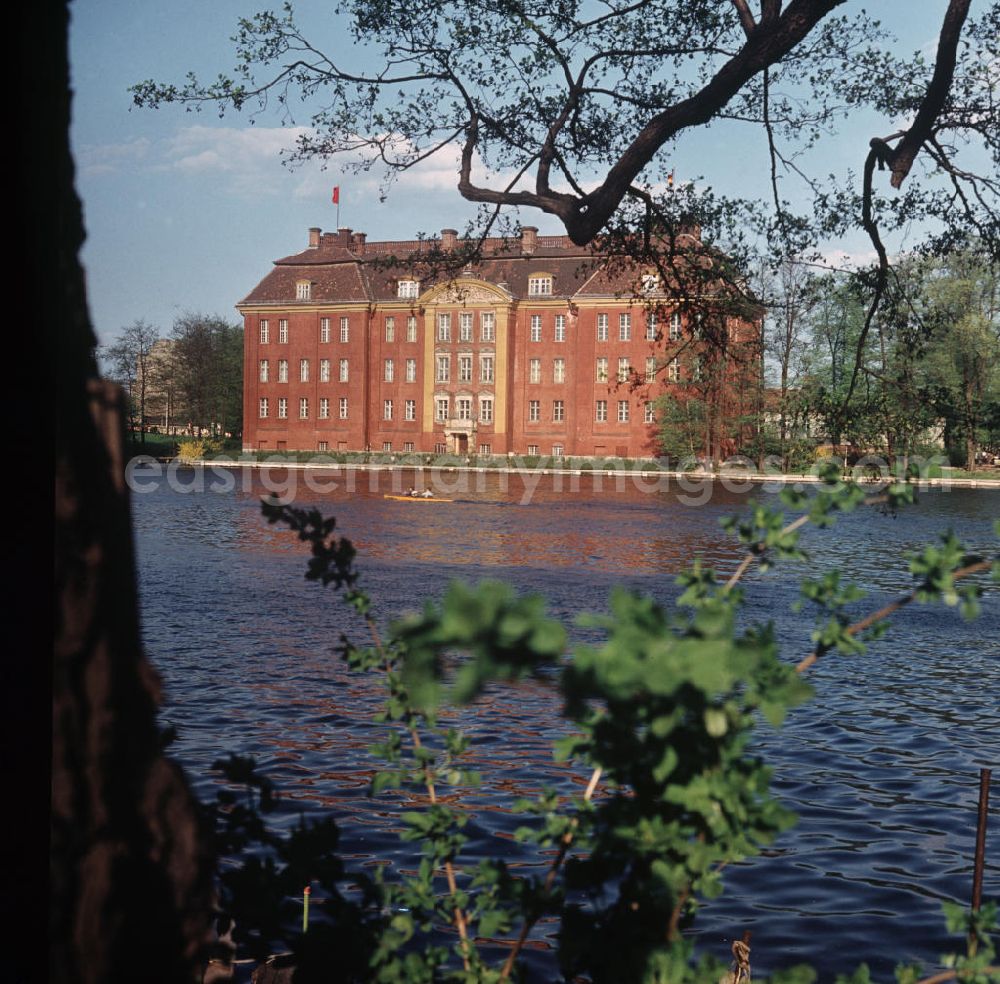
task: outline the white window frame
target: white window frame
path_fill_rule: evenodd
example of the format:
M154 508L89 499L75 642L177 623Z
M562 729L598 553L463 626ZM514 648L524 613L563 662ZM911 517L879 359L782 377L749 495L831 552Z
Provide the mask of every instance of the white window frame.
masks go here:
M300 359L300 382L309 382L310 365L308 359Z
M608 365L609 361L607 357L598 357L596 361L596 382L601 383L605 383L609 381L609 369Z
M330 382L330 361L327 357L319 360L319 382Z
M339 360L338 373L338 378L340 382L349 382L350 371L349 368L349 361L346 357Z
M533 358L529 360L529 384L541 384L541 358Z
M494 418L493 413L494 402L491 396L480 397L479 416L480 423L492 423Z
M388 343L395 343L395 320L393 316L387 316L385 319L385 341Z
M540 400L528 400L528 422L540 422Z
M410 358L405 360L405 381L408 383L412 383L416 382L417 370L417 360L413 358Z
M259 382L269 382L269 360L265 359L261 359L259 365Z
M551 296L553 292L553 279L552 275L545 274L541 275L533 275L528 277L528 296Z
M644 423L650 424L655 422L655 405L653 401L645 401L644 408Z
M631 332L632 328L631 319L631 314L628 312L623 312L619 314L619 341L627 341L631 340Z
M331 338L330 329L330 317L324 317L320 319L320 343L329 343Z
M287 319L279 319L278 340L279 344L288 344L288 323Z
M393 420L393 416L394 408L392 399L385 399L383 402L383 420L389 421Z
M309 401L307 397L301 397L299 401L299 419L308 419L309 415Z
M411 315L407 317L407 331L406 340L409 344L417 341L417 320L416 316Z
M554 341L558 343L565 342L566 328L566 316L561 314L554 317Z
M552 418L554 422L564 422L565 418L565 402L562 400L554 400L553 405Z
M445 422L449 419L450 401L449 397L435 397L435 421L440 422Z
M530 318L530 328L529 337L531 342L541 342L542 323L542 319L541 315L532 315Z
M617 381L620 383L628 381L631 371L631 366L629 358L625 357L618 357Z
M650 311L647 316L647 319L645 337L646 340L656 340L657 334L657 321L655 312Z
M555 358L553 361L553 383L557 384L561 384L565 382L565 358Z
M655 380L657 368L656 357L646 357L645 383L653 383Z
M384 382L394 382L394 360L390 358L384 360Z
M618 403L617 415L618 422L628 422L630 418L630 413L629 402L626 400L619 400Z
M681 312L675 311L671 314L669 332L669 341L675 341L680 340L682 336Z
M268 418L269 414L269 399L266 397L259 397L259 416L262 420Z
M599 342L605 342L608 340L609 320L609 316L605 313L597 314L596 331L596 340Z
M436 356L436 364L435 381L439 383L445 383L450 382L450 354L441 354Z
M416 280L399 280L397 288L397 297L410 299L418 297L420 292L420 282Z
M415 409L416 411L416 401L412 399L407 399L404 404L404 419L408 421L414 421L416 418Z
M277 419L287 419L288 413L288 399L285 397L278 398Z
M607 400L597 400L595 403L595 421L600 422L607 422Z
M298 281L296 284L296 300L311 300L311 282L307 281Z
M493 342L495 339L495 312L487 312L485 311L480 313L480 340L484 342Z
M494 361L493 355L480 355L480 382L487 383L493 383L495 378Z
M456 399L456 419L468 421L472 419L472 406L473 400L469 397L460 397Z
M278 371L277 382L282 383L287 383L289 378L288 373L288 359L278 359Z
M463 353L458 355L458 382L471 383L473 376L473 357L471 354Z
M348 397L344 396L339 398L338 411L339 419L349 419L349 406Z
M439 312L437 316L437 340L440 342L451 342L451 314L448 312Z
M339 326L339 337L341 343L349 343L349 331L350 325L348 316L341 316Z
M259 324L260 334L260 344L269 344L269 323L267 319L261 319Z
M319 399L319 419L329 419L330 413L329 398L324 397Z
M459 313L459 342L471 342L473 339L473 312L464 311Z

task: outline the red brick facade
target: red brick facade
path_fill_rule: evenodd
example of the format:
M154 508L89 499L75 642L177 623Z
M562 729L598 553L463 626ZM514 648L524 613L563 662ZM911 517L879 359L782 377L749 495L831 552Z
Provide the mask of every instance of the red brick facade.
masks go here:
M459 272L429 274L419 261L429 248L427 242L367 242L364 233L310 231L308 250L276 261L273 270L238 306L245 323L244 449L248 451L353 450L642 457L656 455L654 402L677 385L684 372L675 354L690 349L687 308L647 282L644 298L637 297L635 268L614 274L602 259L560 237L545 237L528 226L515 244L488 239L482 259ZM756 337L757 324L733 320L730 337ZM456 245L456 233L445 229L440 244L446 250Z

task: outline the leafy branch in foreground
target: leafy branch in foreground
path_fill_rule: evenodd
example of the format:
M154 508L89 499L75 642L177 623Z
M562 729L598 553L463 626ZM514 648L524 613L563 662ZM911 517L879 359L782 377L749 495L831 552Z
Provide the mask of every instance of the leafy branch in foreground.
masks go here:
M773 624L739 626L744 594L738 583L752 564L804 558L798 532L808 521L821 528L860 505L895 507L912 500L913 487L900 481L871 496L829 470L816 494L806 497L789 489L784 503L803 512L793 519L763 506L726 523L747 547L747 556L724 584L697 564L679 577L682 592L673 611L624 588L613 591L609 614L581 619L582 628L603 634L603 642L570 644L567 630L546 615L541 598L519 596L503 584L453 585L442 600L379 630L370 597L359 587L353 547L322 514L268 501L263 508L269 522L287 524L313 550L307 577L337 587L365 624L370 644L341 643L351 668L380 675L387 697L376 719L387 726L386 739L373 749L388 765L373 780L371 794L402 789L424 805L401 813L402 837L420 852L415 872L376 876L352 918L370 944L366 969L356 980L490 982L524 978L523 948L539 918L559 920L558 964L564 978L584 977L594 982L716 982L726 969L684 937L701 901L720 894L724 866L756 855L795 819L769 792L770 769L752 750L751 738L759 716L776 726L812 693L801 672L821 653L861 651L864 632L890 612L852 623L846 613L861 593L834 573L803 581L803 599L819 609L815 652L797 666L782 661ZM441 705L473 703L486 689L531 678L561 698L568 734L556 744L556 757L590 772L582 795L551 789L518 804L526 819L516 836L546 859L540 874L513 873L500 858L463 865L465 815L460 794L479 780L465 765L470 742L436 720ZM968 615L981 588L957 590L955 581L990 567L1000 581L1000 560L974 559L950 536L914 557L910 567L918 580L909 600L963 603ZM998 980L989 935L994 910L985 906L964 929L971 943L949 972L962 981ZM796 968L781 979L806 982L815 977L808 968ZM917 981L917 969L900 968L900 980ZM868 980L864 967L851 980Z

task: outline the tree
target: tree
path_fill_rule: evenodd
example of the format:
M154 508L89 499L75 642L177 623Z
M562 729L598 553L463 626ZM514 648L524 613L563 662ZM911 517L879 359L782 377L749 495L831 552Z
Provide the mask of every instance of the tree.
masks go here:
M243 333L241 325L232 325L220 317L189 313L178 318L173 325L171 362L174 387L182 403L189 425L207 430L214 435L235 434L242 431Z
M997 161L1000 132L990 73L1000 37L1000 7L995 1L970 21L971 0L948 0L944 7L934 65L896 51L886 31L862 12L833 16L844 0L762 0L756 15L747 0L677 4L656 0L595 9L581 0L485 2L478 0L350 0L340 9L355 43L364 46L366 69L354 71L302 33L287 2L281 15L265 12L240 20L235 38L237 70L206 85L192 76L181 86L149 80L132 87L133 100L140 107L169 103L237 109L265 105L276 97L285 118L293 118L296 99L305 102L311 125L298 143L298 159L348 152L359 155L361 167L384 167L390 177L453 145L462 147L457 187L464 197L495 210L508 205L538 209L558 217L575 243L586 244L609 228L627 198L653 212L668 211L669 195L655 195L650 170L657 157L692 130L724 119L755 127L770 147L776 214L773 230L786 240L799 233L778 193L778 177L796 171L795 150L824 140L847 115L870 109L892 130L859 150L863 188L841 189L833 202L829 187L815 185L813 203L823 221L864 227L880 250L880 220L898 227L920 205L920 213L943 218L950 203L996 247L998 186L987 165L984 176L959 161L963 141ZM930 185L890 204L877 198L873 185L874 169L888 169L891 187L900 189L919 159L949 183L946 190ZM483 183L473 179L473 167L480 162L492 171Z
M141 446L145 446L147 400L155 387L161 367L153 357L153 349L160 336L157 328L140 319L123 329L115 342L105 348L104 356L114 380L124 387L129 396L129 408L130 428L133 434L139 433Z

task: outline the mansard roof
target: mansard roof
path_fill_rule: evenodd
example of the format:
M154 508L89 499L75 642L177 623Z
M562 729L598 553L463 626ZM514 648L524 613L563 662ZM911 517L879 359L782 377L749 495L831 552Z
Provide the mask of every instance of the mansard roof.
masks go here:
M490 237L481 242L479 258L462 268L461 243L453 230L444 230L440 239L368 242L365 234L346 229L330 234L311 228L307 250L275 260L273 268L237 306L281 304L290 307L321 304L390 303L399 302L398 285L400 280L419 280L421 295L435 285L466 275L501 286L515 299L533 300L634 296L641 271L637 262L610 258L574 244L567 236L539 236L533 227L525 227L517 238ZM552 277L551 294L529 293L529 279L543 274ZM311 284L308 300L297 298L297 285L305 279ZM459 257L458 267L448 261L449 257ZM691 242L698 242L697 233L691 233Z

